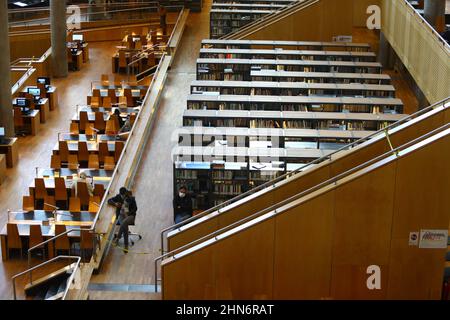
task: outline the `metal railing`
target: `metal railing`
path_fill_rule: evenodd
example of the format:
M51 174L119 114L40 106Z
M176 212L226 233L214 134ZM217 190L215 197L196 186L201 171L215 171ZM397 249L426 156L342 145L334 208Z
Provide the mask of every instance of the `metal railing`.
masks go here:
M157 12L158 8L158 2L154 1L150 1L148 2L138 2L97 6L95 5L84 5L78 6L81 11L81 22L108 20L121 18L125 20L141 20L145 18L144 14L153 14ZM10 27L19 26L30 26L45 25L49 24L50 14L50 7L44 7L42 8L35 8L11 10L8 12L10 13L9 22ZM165 7L169 11L177 11L180 6L172 6L170 5ZM20 17L20 19L15 19L14 15Z
M62 299L63 300L66 298L68 291L70 288L70 283L74 281L74 276L75 278L76 273L79 269L81 261L81 258L76 256L58 256L33 267L15 275L12 277L13 287L13 294L14 300L17 300L16 284L16 280L17 278L27 274L31 275L33 271L38 269L49 264L58 260L65 259L70 259L77 260L76 264L73 269L73 271L71 275L67 280L67 285L64 292ZM32 279L30 276L30 284L32 284Z
M383 159L393 155L397 157L400 151L412 146L419 142L431 137L437 133L450 128L450 123L446 124L410 141L390 150L374 158L348 170L297 194L279 202L271 206L232 223L218 230L214 231L191 242L158 257L154 260L155 292L157 292L158 278L158 262L171 257L176 259L175 255L187 249L190 249L204 242L209 239L215 238L217 241L217 236L236 227L241 226L245 223L263 215L273 211L277 215L277 209L293 202L307 195L319 190L367 167ZM389 142L389 129L386 128L382 130ZM445 100L449 101L450 99Z
M182 227L198 219L216 211L220 214L221 213L220 209L228 206L240 200L256 193L268 187L275 187L276 184L297 174L302 172L304 169L320 163L329 159L334 155L342 151L348 150L360 144L365 142L378 135L383 134L384 130L389 130L401 125L414 118L424 114L434 109L439 106L444 105L450 100L450 97L447 98L408 116L390 125L352 143L344 146L337 150L325 156L312 161L293 171L284 174L274 179L252 189L218 205L190 218L166 228L162 230L160 235L161 243L161 253L163 254L166 252L164 248L164 237L166 233L175 230L180 231Z

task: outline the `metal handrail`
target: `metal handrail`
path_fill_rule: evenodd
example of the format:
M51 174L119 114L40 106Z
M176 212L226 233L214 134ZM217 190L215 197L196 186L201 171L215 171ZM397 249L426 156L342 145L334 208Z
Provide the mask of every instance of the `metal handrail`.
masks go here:
M78 232L85 231L93 231L96 236L100 234L95 232L95 228L97 223L100 218L100 213L102 208L107 201L106 195L110 193L111 183L105 191L105 195L101 203L98 211L90 228L76 228L68 230L45 241L29 249L28 250L28 261L29 267L31 260L31 252L44 245L58 238L68 234L71 232L80 231ZM124 151L121 155L118 161L112 177L114 177L119 170L120 165L123 160L127 148L129 144L130 139L128 139L124 147ZM146 95L143 100L143 106L149 95L149 90L152 86L155 78L153 78ZM134 124L130 132L130 136L132 136L135 130L135 126ZM140 118L141 110L136 117L135 125ZM160 64L159 64L156 70L155 74L159 72ZM93 250L94 254L94 260L96 257L96 250ZM160 61L163 61L165 55L164 53ZM126 186L129 187L129 185ZM95 242L95 236L94 239Z
M166 232L178 229L187 224L211 213L217 211L225 207L242 199L268 187L273 186L277 183L295 175L301 172L305 168L322 162L339 152L349 149L366 141L367 141L383 132L387 129L388 130L398 126L437 107L450 101L450 97L448 97L430 106L420 110L390 125L354 142L343 147L325 156L312 161L293 171L284 174L272 180L247 191L237 196L203 212L197 215L178 223L166 228L161 231L161 253L165 253L164 246L164 235Z
M13 290L14 300L17 300L16 287L16 286L15 282L17 278L26 274L31 274L35 270L43 266L51 263L57 260L64 259L73 259L77 260L75 267L74 267L72 275L67 280L68 283L72 282L76 272L79 268L81 260L81 258L76 256L66 256L63 255L56 257L46 261L40 264L28 269L13 276L11 279L13 283ZM64 300L68 292L70 286L68 285L67 284L64 294L62 298L62 300ZM32 281L30 277L30 282L32 285Z
M321 189L342 179L389 156L394 155L398 156L398 152L434 135L435 134L444 130L450 128L450 122L429 132L402 145L392 149L366 162L348 170L297 194L259 211L251 215L234 222L193 241L158 257L154 260L155 268L155 291L157 291L157 271L158 273L157 263L168 257L174 257L177 253L181 252L209 239L234 228L256 218L272 211L276 213L277 208L287 205L305 196ZM389 140L389 130L384 128L385 135Z

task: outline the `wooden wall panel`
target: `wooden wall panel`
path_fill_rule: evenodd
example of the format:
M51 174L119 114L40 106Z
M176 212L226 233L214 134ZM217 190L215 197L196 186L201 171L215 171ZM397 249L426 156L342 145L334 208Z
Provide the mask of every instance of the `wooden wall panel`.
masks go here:
M17 35L10 36L10 44L11 62L19 58L30 58L32 57L39 58L51 47L50 33L38 33L34 34Z
M180 259L175 263L171 263L162 266L162 277L165 279L163 289L163 299L172 300L215 299L215 272L214 267L215 261L214 252L212 247L206 247L200 251L186 257Z
M389 280L389 299L439 299L444 267L444 257L447 249L421 249L415 246L409 246L409 232L418 232L422 229L448 229L450 218L450 197L442 195L450 194L450 171L447 166L450 161L450 137L446 137L427 147L400 159L398 165L396 183L394 212L392 233L393 241L391 256Z
M334 192L330 191L322 196L308 201L303 205L292 209L276 217L275 261L274 266L275 279L274 284L274 299L315 299L328 298L330 294L330 284L334 212Z
M217 258L213 267L216 270L217 288L216 294L218 299L238 299L243 300L252 299L272 299L273 278L274 238L275 224L273 218L258 224L250 229L236 234L224 240L219 241L214 247L215 253Z
M367 277L366 270L369 265L379 265L382 269L382 273L386 273L386 267L389 261L389 252L391 232L395 179L395 163L391 163L375 170L355 180L349 182L336 189L335 200L335 224L334 234L332 284L331 296L336 299L377 299L384 298L386 293L386 286L382 286L382 290L368 290L366 284Z
M260 40L291 40L314 41L331 41L334 35L352 35L353 13L352 6L354 0L321 0L321 1L296 13L262 29L254 33L245 39Z

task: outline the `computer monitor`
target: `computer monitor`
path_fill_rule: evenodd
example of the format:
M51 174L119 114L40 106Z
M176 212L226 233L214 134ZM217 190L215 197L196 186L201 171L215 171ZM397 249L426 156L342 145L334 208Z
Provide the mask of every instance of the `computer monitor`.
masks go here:
M5 136L5 128L4 127L0 127L0 139L4 138Z
M24 108L29 107L29 100L25 98L17 98L16 101L16 105L19 107Z
M81 34L74 34L73 37L73 41L78 41L82 42L83 40L83 35Z
M46 86L50 85L50 78L46 77L38 77L37 79L37 83L40 84L46 85Z
M41 93L41 92L40 88L28 88L28 94L32 95L36 97L40 97Z

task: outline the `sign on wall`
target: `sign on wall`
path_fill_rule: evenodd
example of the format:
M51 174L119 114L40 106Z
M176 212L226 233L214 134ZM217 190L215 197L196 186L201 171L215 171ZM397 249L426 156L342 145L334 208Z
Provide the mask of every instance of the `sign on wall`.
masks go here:
M447 248L448 238L448 230L421 230L420 235L419 248Z

